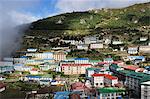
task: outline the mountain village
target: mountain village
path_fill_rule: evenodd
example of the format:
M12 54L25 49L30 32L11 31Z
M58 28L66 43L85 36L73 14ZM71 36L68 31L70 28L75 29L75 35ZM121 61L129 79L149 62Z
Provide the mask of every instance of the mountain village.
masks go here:
M124 46L124 41L117 40L113 40L109 37L100 39L96 35L83 37L83 40L77 40L71 39L67 40L56 38L51 39L51 41L59 40L61 45L65 43L69 46L62 46L54 47L48 50L43 50L35 48L29 48L22 50L17 51L14 57L4 57L0 62L0 96L2 96L2 93L8 89L14 89L21 90L25 99L141 99L149 99L146 97L150 97L150 61L150 47L149 36L139 38L139 42L143 42L148 41L144 45L130 46ZM17 85L12 85L12 83ZM103 54L103 56L99 55Z

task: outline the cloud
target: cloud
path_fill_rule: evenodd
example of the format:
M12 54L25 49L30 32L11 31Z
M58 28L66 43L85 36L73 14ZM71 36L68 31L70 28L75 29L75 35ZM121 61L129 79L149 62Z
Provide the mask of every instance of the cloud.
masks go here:
M38 4L37 0L0 0L0 31L0 58L6 56L10 56L12 52L14 52L20 45L20 41L22 34L20 31L20 29L16 28L17 26L22 24L29 23L38 19L40 17L36 17L29 13L26 13L22 11L20 11L20 9L29 8L37 4Z
M35 21L41 17L36 17L31 14L27 13L27 14L14 11L12 11L12 13L11 11L9 15L11 16L11 17L13 21L15 21L16 24L17 22L17 26L19 24L31 23L29 22ZM18 20L16 20L16 19L17 19Z
M90 9L94 9L107 8L119 8L124 7L135 4L135 3L139 3L150 2L150 0L58 0L55 6L56 8L60 10L61 13L67 12L78 11L85 11Z

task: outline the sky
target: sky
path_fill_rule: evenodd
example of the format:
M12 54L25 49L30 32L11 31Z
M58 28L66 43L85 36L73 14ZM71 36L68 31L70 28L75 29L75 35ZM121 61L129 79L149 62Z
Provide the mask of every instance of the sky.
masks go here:
M119 8L124 7L135 4L135 3L139 3L150 2L150 0L0 0L0 9L2 9L5 14L4 10L10 13L12 19L16 19L17 18L19 22L16 23L20 24L25 22L26 23L32 21L34 21L38 19L43 18L50 16L56 15L61 13L77 11L83 11L91 9L109 8ZM2 11L0 14L3 14Z

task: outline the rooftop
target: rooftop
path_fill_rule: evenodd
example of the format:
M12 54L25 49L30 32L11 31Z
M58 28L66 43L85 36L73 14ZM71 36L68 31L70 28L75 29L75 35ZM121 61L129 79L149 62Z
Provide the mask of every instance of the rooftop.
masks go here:
M116 69L120 67L116 64L112 64L109 66L111 66Z
M101 62L101 60L88 60L91 62Z
M87 66L92 64L72 64L68 63L70 64L62 64L62 66Z
M106 74L94 74L91 76L95 77L104 76Z
M97 69L99 68L87 68L86 70L92 71Z
M32 75L28 75L25 77L32 78L41 78L41 76L38 76L34 75L36 76Z
M145 82L141 83L141 85L145 85L150 86L150 81Z
M131 71L127 73L127 76L137 79L141 80L139 81L142 82L149 81L150 79L150 75L148 74L146 74L138 72Z
M112 61L114 59L110 58L106 58L103 60L108 61Z
M112 80L117 79L119 78L116 77L111 75L105 74L105 78Z
M73 60L90 60L87 58L76 58Z
M111 80L118 79L117 77L107 74L96 74L96 73L91 76L95 77L104 76L106 78Z
M97 91L101 93L114 93L121 92L125 92L125 89L123 88L116 88L111 87L107 88L98 88Z
M124 69L136 71L135 70L139 68L133 65L127 65L129 66L124 66Z

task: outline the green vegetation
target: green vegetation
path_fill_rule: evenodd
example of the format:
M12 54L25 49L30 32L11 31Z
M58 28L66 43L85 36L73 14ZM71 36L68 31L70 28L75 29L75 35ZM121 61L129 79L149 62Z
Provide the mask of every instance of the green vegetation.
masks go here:
M52 33L56 32L57 33L65 33L71 35L86 34L91 33L92 30L96 31L96 29L101 28L106 28L104 29L111 28L132 28L145 25L149 25L150 23L150 19L149 21L150 15L150 8L149 10L150 3L146 3L144 4L139 4L125 8L119 9L109 9L95 10L83 12L79 12L67 13L42 19L32 23L29 29L31 31L35 30L34 32L42 30L42 33L44 35L46 34L43 30L45 30Z
M31 36L34 38L24 38L23 43L23 48L29 47L42 48L48 49L52 47L58 46L57 40L53 42L47 40L56 37L60 37L64 39L67 37L68 39L72 39L76 38L80 40L78 37L84 37L82 36L97 34L104 33L116 35L119 35L123 37L122 40L125 40L126 44L140 44L137 42L139 42L136 38L144 34L148 34L149 30L149 28L143 28L143 26L148 27L150 24L150 7L149 9L150 3L146 3L142 4L137 4L126 8L118 9L109 9L93 10L82 12L65 13L59 15L46 18L33 22L25 32L25 36ZM131 38L135 38L134 40ZM64 44L59 44L62 45ZM66 45L65 43L64 46Z
M34 83L32 83L32 84L28 82L24 82L18 81L19 82L9 83L8 82L8 87L14 89L18 89L24 91L30 91L39 89L40 87L38 84Z
M94 60L104 60L102 59L106 56L105 55L95 50L87 50L89 51L81 50L71 50L73 51L69 52L67 57L71 57L84 58L82 57L87 58Z

